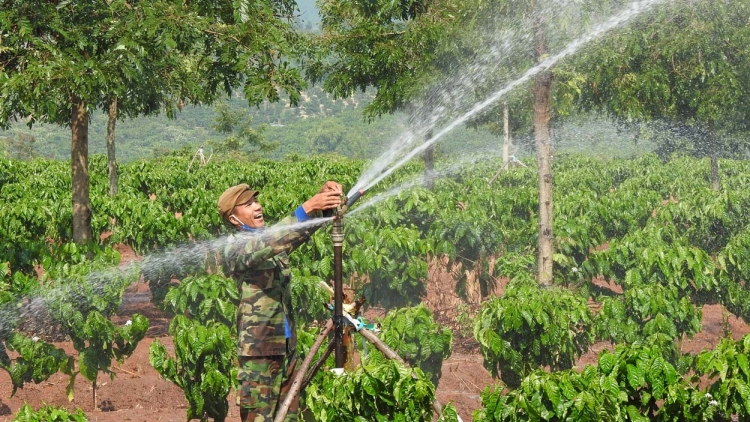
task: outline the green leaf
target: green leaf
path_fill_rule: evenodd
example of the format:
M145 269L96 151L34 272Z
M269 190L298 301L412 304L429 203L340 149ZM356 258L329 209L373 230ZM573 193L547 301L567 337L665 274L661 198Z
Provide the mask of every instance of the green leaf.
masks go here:
M636 389L640 388L645 386L645 375L642 369L638 367L628 363L627 368L627 379L629 384L631 388Z

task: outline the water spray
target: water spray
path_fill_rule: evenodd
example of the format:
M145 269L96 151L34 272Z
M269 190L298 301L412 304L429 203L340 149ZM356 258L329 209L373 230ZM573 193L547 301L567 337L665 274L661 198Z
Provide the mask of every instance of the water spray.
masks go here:
M433 136L401 157L389 154L382 162L383 167L370 172L358 181L349 193L350 197L342 196L341 204L337 207L331 235L334 247L334 317L326 326L303 363L301 372L294 379L290 390L273 422L282 422L285 418L292 401L296 398L312 358L319 348L323 338L329 330L334 329L333 348L336 354L336 369L343 368L346 361L345 351L343 345L343 331L345 323L343 309L342 252L344 238L343 217L352 205L368 190L401 167L415 156L433 145L450 131L497 101L519 86L530 80L538 74L549 69L561 60L571 55L587 44L597 39L603 34L626 22L644 11L665 0L640 0L632 3L629 8L612 17L585 36L579 38L570 43L560 52L546 58L535 66L527 70L523 75L475 105L468 111L461 115ZM362 336L376 346L386 357L403 362L400 357L371 332L360 325L355 327ZM441 406L436 399L433 403L433 408L437 415L441 415ZM314 375L315 370L309 377Z
M585 35L578 38L571 42L559 52L547 57L535 66L530 68L519 77L476 104L451 122L424 142L400 157L392 154L384 154L383 160L375 160L383 165L379 168L368 170L363 178L358 181L353 190L360 189L366 191L436 143L448 133L474 116L508 95L512 91L541 73L550 69L560 61L573 54L583 47L598 39L604 34L618 27L662 2L667 0L641 0L633 2L623 10L597 26ZM409 139L408 146L414 141Z

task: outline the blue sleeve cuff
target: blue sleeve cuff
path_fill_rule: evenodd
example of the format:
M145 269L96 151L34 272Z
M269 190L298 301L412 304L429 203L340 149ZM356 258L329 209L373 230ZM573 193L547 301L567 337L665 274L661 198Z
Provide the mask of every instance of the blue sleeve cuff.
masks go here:
M295 215L299 223L300 222L304 222L310 219L311 217L304 211L303 206L299 206L295 211Z

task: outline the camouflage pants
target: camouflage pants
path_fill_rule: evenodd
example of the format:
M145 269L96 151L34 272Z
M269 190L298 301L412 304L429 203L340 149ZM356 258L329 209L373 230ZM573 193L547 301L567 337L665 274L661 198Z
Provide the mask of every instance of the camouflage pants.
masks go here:
M276 416L276 412L283 402L297 373L296 368L297 356L294 352L292 355L287 355L255 357L239 356L239 372L238 377L240 384L240 389L237 395L237 403L240 408L241 422L272 422ZM284 422L296 421L299 407L299 400L295 398L290 407Z

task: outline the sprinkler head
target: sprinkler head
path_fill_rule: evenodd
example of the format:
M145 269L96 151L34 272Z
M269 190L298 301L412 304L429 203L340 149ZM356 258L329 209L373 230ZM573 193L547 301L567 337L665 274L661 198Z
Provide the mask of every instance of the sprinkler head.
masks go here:
M364 190L360 190L356 192L351 196L347 199L346 195L342 194L342 202L341 206L337 210L337 215L342 217L356 201L364 194Z
M337 206L335 216L334 218L341 218L345 214L347 210L347 206L346 205L347 199L346 195L342 193L341 196L341 201L339 205Z
M336 208L336 211L333 217L333 224L331 234L334 246L341 246L344 240L343 225L343 217L346 211L344 207L345 207L345 203L346 197L342 194L342 201L340 205Z

